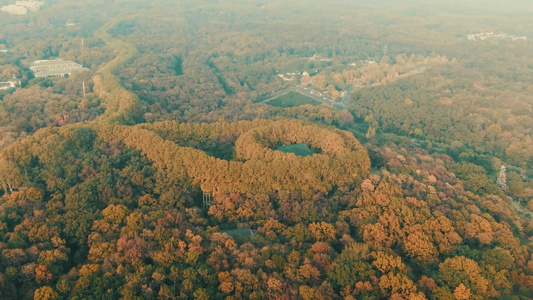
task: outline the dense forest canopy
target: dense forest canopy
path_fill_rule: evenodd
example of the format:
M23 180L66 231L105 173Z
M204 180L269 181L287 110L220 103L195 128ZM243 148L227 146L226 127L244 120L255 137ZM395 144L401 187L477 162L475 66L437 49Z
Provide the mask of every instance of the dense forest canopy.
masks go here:
M0 14L0 81L10 88L0 91L0 299L512 299L533 299L533 7L529 0L447 1L260 0L256 1L167 0L149 1L113 0L68 1L49 0L39 10L23 15ZM76 62L89 69L66 77L36 78L30 68L32 61L59 58ZM0 5L14 4L12 0L0 0Z

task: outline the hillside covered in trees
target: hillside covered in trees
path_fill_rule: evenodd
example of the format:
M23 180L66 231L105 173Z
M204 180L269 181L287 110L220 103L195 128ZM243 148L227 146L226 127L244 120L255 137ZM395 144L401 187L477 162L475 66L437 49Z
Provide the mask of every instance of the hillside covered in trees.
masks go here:
M431 3L422 0L365 2L338 0L326 5L318 1L128 1L51 1L40 11L24 16L1 15L0 29L0 59L0 80L20 80L18 87L0 91L0 299L529 299L533 297L533 187L532 8L517 0L505 5L490 1ZM28 67L33 60L59 58L77 61L91 70L64 78L35 78ZM287 107L270 105L278 96L298 94L317 105L292 103ZM302 146L304 152L286 150Z

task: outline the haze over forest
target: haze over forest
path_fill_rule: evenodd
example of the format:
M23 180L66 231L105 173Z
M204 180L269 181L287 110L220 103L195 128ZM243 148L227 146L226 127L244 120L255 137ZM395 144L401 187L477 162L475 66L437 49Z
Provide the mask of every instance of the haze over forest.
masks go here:
M533 299L533 6L530 0L443 1L277 0L112 0L23 2L0 0L0 281L0 299Z

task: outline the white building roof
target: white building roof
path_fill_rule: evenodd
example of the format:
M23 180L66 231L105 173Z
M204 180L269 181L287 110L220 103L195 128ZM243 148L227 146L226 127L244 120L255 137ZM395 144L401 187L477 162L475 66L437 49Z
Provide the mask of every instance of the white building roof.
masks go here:
M69 75L73 73L88 70L81 65L71 61L67 61L60 59L53 60L38 60L32 63L30 67L36 77L45 77L62 76Z

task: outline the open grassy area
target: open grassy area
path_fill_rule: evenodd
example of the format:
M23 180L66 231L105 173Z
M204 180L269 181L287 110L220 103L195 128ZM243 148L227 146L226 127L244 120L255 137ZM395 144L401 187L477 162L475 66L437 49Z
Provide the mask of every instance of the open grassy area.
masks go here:
M282 146L275 149L286 153L293 153L297 155L298 156L308 156L314 154L314 152L310 149L308 145L304 143L299 143L301 144L294 144Z
M289 92L289 93L281 96L277 98L271 100L265 103L273 106L284 107L294 107L309 104L314 105L318 105L321 103L315 100L300 93L296 92Z

